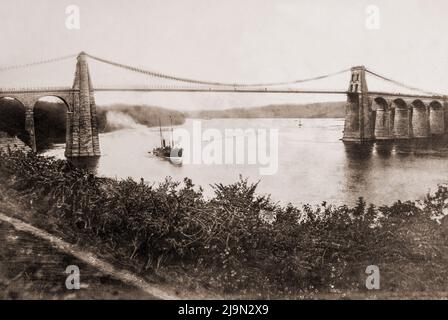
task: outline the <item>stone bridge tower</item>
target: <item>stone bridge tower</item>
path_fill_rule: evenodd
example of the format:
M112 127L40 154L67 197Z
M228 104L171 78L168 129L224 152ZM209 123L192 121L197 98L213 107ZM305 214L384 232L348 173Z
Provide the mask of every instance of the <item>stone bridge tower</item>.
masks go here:
M77 62L74 82L73 87L72 105L67 117L66 149L65 153L66 157L85 157L100 156L99 140L98 135L98 128L93 88L89 72L88 65L85 52L81 52L77 58Z
M365 73L366 75L365 66L356 66L351 69L351 78L348 90L344 130L343 141L366 141L374 139L374 122L375 124L374 114L371 109L369 99L367 84Z

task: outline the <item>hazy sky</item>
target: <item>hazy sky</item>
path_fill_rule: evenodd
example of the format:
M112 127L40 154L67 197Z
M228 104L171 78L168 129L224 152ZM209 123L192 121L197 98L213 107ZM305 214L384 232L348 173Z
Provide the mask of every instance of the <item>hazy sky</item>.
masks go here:
M359 64L414 86L442 93L448 92L448 17L448 2L444 0L389 0L385 1L335 0L304 1L278 0L93 0L1 0L0 17L0 38L2 45L0 53L0 67L77 53L83 51L112 60L184 77L229 82L266 82L298 79L333 72ZM335 98L304 95L204 94L119 94L104 93L96 95L98 104L126 100L186 109L193 108L212 108L290 102L300 102ZM0 72L0 86L7 87L22 85L72 85L75 59L52 66L37 67L32 70ZM94 85L123 85L148 83L148 79L89 62ZM67 30L65 7L72 4L80 7L80 30ZM367 29L367 5L376 5L380 11L380 30ZM345 90L348 85L348 73L329 83L315 85ZM374 83L369 81L369 88L374 89Z

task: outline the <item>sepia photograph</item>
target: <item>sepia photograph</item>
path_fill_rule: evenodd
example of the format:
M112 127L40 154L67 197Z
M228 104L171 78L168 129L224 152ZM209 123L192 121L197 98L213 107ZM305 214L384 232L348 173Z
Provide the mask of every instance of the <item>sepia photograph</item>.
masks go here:
M448 2L440 0L316 0L89 0L0 0L0 300L169 300L171 313L182 318L267 318L275 313L275 301L368 300L448 300L448 37Z

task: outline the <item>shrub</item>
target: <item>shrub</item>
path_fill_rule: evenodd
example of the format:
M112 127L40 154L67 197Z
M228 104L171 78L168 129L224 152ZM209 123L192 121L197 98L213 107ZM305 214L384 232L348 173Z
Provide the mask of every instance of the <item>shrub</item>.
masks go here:
M14 153L0 155L0 174L12 187L44 205L44 211L55 225L64 230L72 230L80 240L92 239L104 248L139 266L143 266L143 270L180 266L193 275L224 291L244 293L249 290L287 294L305 292L326 292L334 290L365 290L365 267L374 264L380 266L383 288L387 290L433 290L446 287L448 278L445 270L448 255L445 244L448 237L445 220L448 206L448 187L440 186L436 193L419 203L399 201L392 205L377 208L360 198L354 207L330 205L324 202L319 206L279 206L268 197L256 195L256 185L243 178L230 185L214 184L215 197L205 200L201 188L197 188L189 178L180 183L168 179L157 185L150 185L130 179L118 180L96 177L89 172L75 167L69 162L28 154Z

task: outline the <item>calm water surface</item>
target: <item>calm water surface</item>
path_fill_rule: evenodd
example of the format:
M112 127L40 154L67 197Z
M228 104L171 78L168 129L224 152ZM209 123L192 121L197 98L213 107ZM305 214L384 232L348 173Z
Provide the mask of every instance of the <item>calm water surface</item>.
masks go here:
M344 119L301 119L302 127L298 126L297 119L215 119L201 121L202 129L213 128L222 131L232 128L275 128L279 130L279 143L278 170L276 174L269 176L259 175L259 167L255 165L205 165L185 164L181 166L174 166L169 162L155 157L147 152L160 144L159 129L136 125L131 128L100 135L102 155L95 165L96 173L102 176L121 178L132 177L137 179L144 178L147 183L162 182L168 175L179 181L186 177L191 178L195 184L204 187L207 195L213 194L209 184L220 183L228 184L238 180L240 175L254 182L259 181L258 194L272 194L272 199L283 204L290 202L296 204L318 204L324 201L337 204L352 204L360 196L377 205L390 203L398 199L405 200L422 198L430 189L434 190L438 184L448 181L448 141L388 143L362 144L345 144L341 141ZM53 149L46 151L45 154L63 158L64 145L55 145ZM191 131L194 121L189 119L181 127Z

